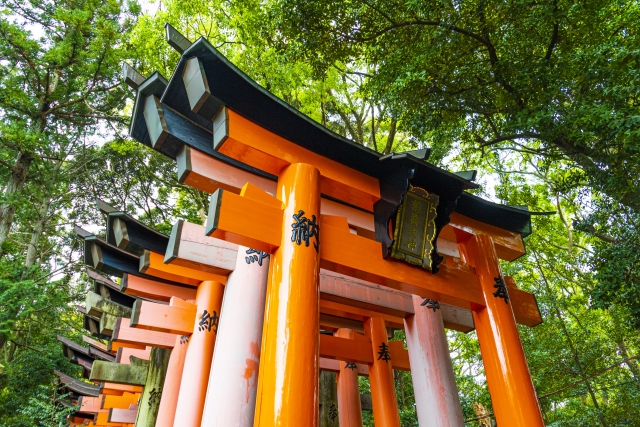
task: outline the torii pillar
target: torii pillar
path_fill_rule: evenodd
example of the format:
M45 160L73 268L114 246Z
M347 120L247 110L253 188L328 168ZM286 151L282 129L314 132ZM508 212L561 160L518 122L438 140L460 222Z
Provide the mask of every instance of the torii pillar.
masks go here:
M279 175L276 198L283 203L282 235L280 244L272 256L265 311L263 338L254 427L295 426L316 427L318 423L319 339L319 255L320 235L316 235L318 230L317 222L320 218L320 172L310 164L294 163L284 168ZM252 215L260 216L259 211Z
M216 338L221 309L224 287L223 283L212 281L204 281L198 287L196 295L197 311L193 333L190 337L188 346L186 351L184 365L175 414L174 427L199 427L201 423L209 376Z
M395 386L387 335L385 320L379 317L370 317L365 322L365 328L366 336L370 339L374 356L373 364L369 365L369 374L375 427L401 427L395 390Z
M411 365L411 373L419 425L421 427L464 427L464 420L455 382L455 377L449 351L439 303L435 301L429 301L430 308L423 306L423 299L413 294L412 299L415 314L404 319L408 352Z
M214 352L201 427L253 427L263 325L265 298L269 267L269 254L242 246L238 246L236 265L235 270L228 277L223 300L222 310L225 314L220 320L216 345L219 350Z
M491 236L480 234L471 237L461 245L475 268L480 280L481 289L486 303L485 307L472 307L474 320L496 421L500 426L519 427L544 427L544 422L520 338L508 293Z
M355 363L351 363L340 361L340 370L337 377L338 411L340 427L363 427L361 404L357 368ZM354 333L351 329L339 328L334 335L343 338L354 339Z

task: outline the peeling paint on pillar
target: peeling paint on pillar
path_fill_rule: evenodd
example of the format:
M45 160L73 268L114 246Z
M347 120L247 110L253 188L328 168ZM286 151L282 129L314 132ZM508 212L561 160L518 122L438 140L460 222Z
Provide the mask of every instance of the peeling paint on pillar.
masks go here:
M421 427L464 427L464 421L455 381L455 377L448 347L440 309L430 309L422 305L423 299L415 294L412 298L415 312L413 316L405 317L405 329L419 425Z
M258 253L247 247L239 246L238 250L235 270L228 276L222 308L223 315L220 320L216 345L213 358L201 427L253 427L260 358L260 351L264 314L264 306L270 259L268 254Z

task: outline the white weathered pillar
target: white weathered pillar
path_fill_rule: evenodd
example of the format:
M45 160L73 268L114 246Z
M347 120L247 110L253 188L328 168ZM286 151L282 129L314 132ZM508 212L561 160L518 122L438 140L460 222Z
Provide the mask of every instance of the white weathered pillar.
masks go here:
M412 375L418 419L420 427L464 427L464 420L458 394L440 308L421 306L423 298L413 295L413 303L415 314L405 318L405 330Z
M222 310L224 314L220 319L217 338L210 375L201 427L252 427L254 416L264 313L264 306L269 267L269 255L239 245L235 270L228 276L223 302Z

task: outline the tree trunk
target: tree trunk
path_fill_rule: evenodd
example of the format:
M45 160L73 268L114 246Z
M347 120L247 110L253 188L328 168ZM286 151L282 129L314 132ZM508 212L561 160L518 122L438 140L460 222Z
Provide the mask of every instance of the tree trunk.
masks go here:
M396 132L397 120L396 119L392 119L390 126L389 132L386 145L383 152L384 155L390 154L392 149L393 149L393 145L395 138Z
M339 419L337 397L337 392L336 373L325 371L320 371L319 386L320 405L319 416L320 420L319 427L339 427Z
M14 200L21 191L27 179L29 168L34 159L33 155L27 152L21 151L18 155L7 186L4 195L5 202L0 207L0 257L4 255L3 247L11 228L16 209L16 200Z
M589 381L588 381L586 373L580 360L578 352L568 331L559 309L554 303L554 311L568 344L582 380L586 387L598 414L599 420L603 427L608 427L602 411ZM552 291L536 255L536 261L543 280L547 291L552 295Z
M31 235L26 257L24 269L22 275L22 279L24 279L30 269L34 265L37 258L37 252L42 234L47 221L49 208L50 208L51 201L49 197L44 196L39 209L38 216L38 220L35 225Z

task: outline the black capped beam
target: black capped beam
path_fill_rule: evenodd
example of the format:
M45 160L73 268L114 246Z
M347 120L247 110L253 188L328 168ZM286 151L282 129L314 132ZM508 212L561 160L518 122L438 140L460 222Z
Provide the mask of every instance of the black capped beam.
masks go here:
M183 54L193 43L190 41L180 33L172 26L168 22L165 25L165 32L166 40L171 47L175 49L178 53Z
M110 212L107 218L107 242L125 251L140 256L146 249L161 253L165 253L169 239L169 236L159 232L123 212Z
M158 281L178 286L185 286L182 284L166 280L153 276L142 273L140 273L139 268L140 260L138 256L129 253L121 250L94 236L85 238L84 257L84 263L106 274L121 277L126 273L146 278L150 280Z

